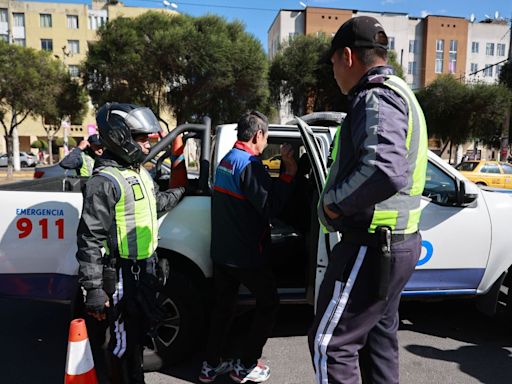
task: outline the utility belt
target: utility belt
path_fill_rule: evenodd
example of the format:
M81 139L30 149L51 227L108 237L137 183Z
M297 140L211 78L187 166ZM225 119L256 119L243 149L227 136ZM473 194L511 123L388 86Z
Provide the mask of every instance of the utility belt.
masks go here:
M379 257L379 276L378 295L379 299L387 300L389 286L391 267L391 244L394 243L406 240L417 235L417 232L409 234L393 234L391 228L386 226L380 226L376 228L375 233L371 233L360 231L347 231L342 233L342 242L358 245L363 245L377 249Z

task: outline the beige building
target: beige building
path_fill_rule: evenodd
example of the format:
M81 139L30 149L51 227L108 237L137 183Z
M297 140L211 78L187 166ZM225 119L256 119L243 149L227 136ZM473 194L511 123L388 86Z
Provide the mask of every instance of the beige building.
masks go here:
M89 44L97 39L96 30L110 20L120 17L135 17L151 10L156 11L177 13L171 10L153 8L127 7L116 1L104 1L92 0L92 6L84 4L35 2L29 1L0 0L0 38L12 44L49 51L58 59L63 61L72 76L79 77L79 65L86 57ZM20 151L29 151L31 142L39 138L47 138L41 120L28 119L18 126L18 132ZM68 132L77 142L95 131L96 126L92 104L89 112L81 126L70 126ZM0 153L6 152L3 128L0 134ZM64 133L61 128L57 136L62 137Z

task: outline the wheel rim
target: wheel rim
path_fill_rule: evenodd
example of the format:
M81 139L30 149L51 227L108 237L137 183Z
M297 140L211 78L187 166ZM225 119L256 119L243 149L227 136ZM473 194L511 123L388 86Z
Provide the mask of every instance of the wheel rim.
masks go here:
M170 346L174 342L180 331L180 326L181 316L178 308L174 301L165 294L159 293L158 296L158 304L165 314L164 320L160 324L155 331L153 335L150 336L150 341L148 346L156 352L161 352Z

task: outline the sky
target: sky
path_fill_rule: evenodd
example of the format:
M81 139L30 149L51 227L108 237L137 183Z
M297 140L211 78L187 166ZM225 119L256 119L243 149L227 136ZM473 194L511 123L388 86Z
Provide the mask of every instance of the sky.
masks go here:
M418 16L423 17L429 14L435 15L454 16L469 18L472 13L475 17L477 22L484 19L488 16L494 18L497 11L499 17L503 17L509 20L512 16L512 0L382 0L302 0L302 3L308 6L383 12L398 12L407 13L412 16ZM265 51L267 51L267 32L280 9L302 9L301 0L239 0L235 1L225 0L167 0L167 2L177 4L177 12L198 16L210 13L221 15L231 21L237 19L244 23L248 32L252 34L261 41ZM126 6L138 6L152 8L161 8L165 7L162 0L121 0ZM47 0L53 2L57 1L61 2L87 3L87 0Z

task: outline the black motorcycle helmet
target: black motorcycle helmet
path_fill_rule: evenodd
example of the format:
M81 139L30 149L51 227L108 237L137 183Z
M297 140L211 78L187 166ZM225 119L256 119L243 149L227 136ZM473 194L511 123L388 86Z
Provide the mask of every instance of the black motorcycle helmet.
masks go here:
M133 138L135 136L139 134L149 134L159 132L161 128L157 119L151 110L148 108L126 103L107 103L98 110L96 115L96 119L101 142L110 152L125 162L131 165L141 163L145 157L139 145Z

